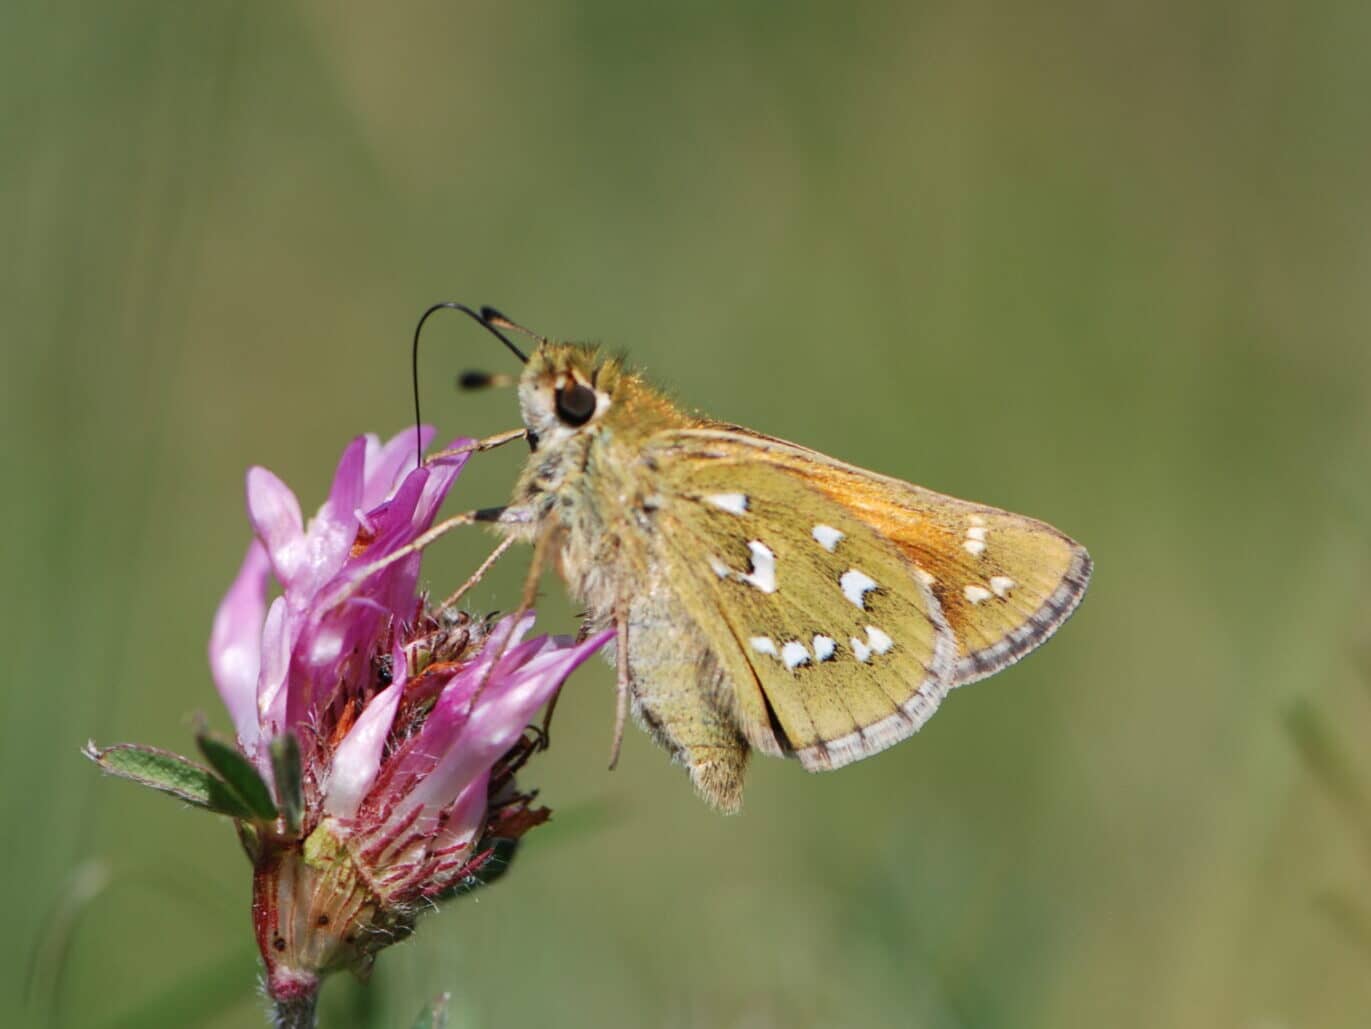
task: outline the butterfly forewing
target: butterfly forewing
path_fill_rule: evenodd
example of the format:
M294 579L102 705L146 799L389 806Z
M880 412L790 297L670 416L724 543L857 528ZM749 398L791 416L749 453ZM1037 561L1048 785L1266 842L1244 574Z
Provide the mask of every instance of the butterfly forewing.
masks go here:
M962 502L914 487L908 487L907 509L920 512L920 519L902 531L892 527L892 538L931 579L930 584L960 639L955 685L977 681L1014 662L1045 641L1078 605L1089 579L1092 564L1084 549L1046 524L1027 518Z
M861 469L807 449L730 425L673 433L673 442L680 452L713 455L713 459L751 460L787 471L895 546L914 566L920 579L931 589L958 642L958 653L952 684L959 685L983 678L1019 659L1046 640L1074 610L1086 590L1092 566L1085 548L1045 523L985 505L968 502Z
M681 601L731 676L744 732L756 747L770 750L768 732L812 769L836 768L882 749L909 735L933 712L951 680L957 646L934 597L899 549L866 524L780 467L704 452L696 459L671 462L658 537L671 581L679 585Z

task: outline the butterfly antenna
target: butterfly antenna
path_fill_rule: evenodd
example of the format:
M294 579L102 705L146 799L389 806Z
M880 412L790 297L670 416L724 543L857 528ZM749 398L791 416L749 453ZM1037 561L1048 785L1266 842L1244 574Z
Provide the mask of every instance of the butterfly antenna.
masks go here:
M412 384L415 416L416 438L416 467L422 463L422 442L418 356L419 341L425 323L432 314L443 309L453 309L466 314L501 341L523 363L527 363L528 357L503 333L489 314L503 321L509 322L491 308L484 307L478 312L467 306L456 302L442 302L431 305L421 316L414 332L412 348ZM510 327L519 328L508 322Z
M517 377L503 373L492 373L481 370L465 370L457 378L457 385L460 390L467 391L478 391L491 388L502 388L512 386L518 382Z
M519 332L543 344L548 342L547 338L515 322L493 307L483 306L480 312L481 317L490 326L494 326Z

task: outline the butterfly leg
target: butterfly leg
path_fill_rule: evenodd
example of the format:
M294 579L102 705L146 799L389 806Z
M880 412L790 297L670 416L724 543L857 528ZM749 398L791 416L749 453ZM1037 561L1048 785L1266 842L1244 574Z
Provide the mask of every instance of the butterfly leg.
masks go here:
M536 538L529 569L526 576L520 603L511 619L511 627L517 626L519 622L532 608L535 600L543 566L547 556L550 538L549 533L543 532ZM514 635L512 631L503 636L499 648L485 673L484 677L473 698L472 704L484 690L500 661L508 649Z
M483 579L485 575L498 559L517 541L516 537L511 535L504 538L468 579L443 601L437 610L441 613L454 605L462 596Z
M562 687L558 687L551 697L545 709L541 725L538 729L540 749L546 750L550 745L550 726L557 703L560 697ZM575 642L579 644L584 643L592 634L592 625L586 621L576 633Z
M420 552L430 544L456 528L484 522L488 523L499 522L509 508L489 508L469 511L449 517L433 526L410 543L391 552L385 557L364 566L353 574L350 584L344 586L340 594L332 599L333 603L340 603L353 593L366 579L413 554Z
M561 686L551 696L545 709L542 722L538 729L540 750L546 750L550 745L550 726L561 691Z
M616 661L617 675L616 708L614 732L608 769L614 771L619 758L631 693L631 679L629 667L629 627L628 608L622 604L616 615Z
M424 462L427 464L463 454L485 452L527 436L527 429L520 428L516 430L510 430L447 450L436 452L427 456Z

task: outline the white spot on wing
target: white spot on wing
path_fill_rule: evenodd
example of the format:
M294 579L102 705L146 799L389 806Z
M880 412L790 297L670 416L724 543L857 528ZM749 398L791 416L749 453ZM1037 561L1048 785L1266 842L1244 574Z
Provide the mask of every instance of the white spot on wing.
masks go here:
M748 511L748 498L746 494L740 493L722 493L707 495L704 499L709 503L731 514L742 515Z
M962 544L964 549L973 556L980 557L986 549L986 537L987 531L983 519L978 516L971 516L972 525L965 532L966 538Z
M865 642L853 636L850 640L854 653L858 661L862 662L866 662L870 660L871 652L870 648Z
M994 576L989 581L989 585L996 596L1003 598L1007 596L1010 590L1014 588L1016 584L1012 578L1005 576Z
M836 649L836 644L833 639L824 635L815 635L812 642L815 656L819 662L827 661L832 658Z
M893 641L890 636L875 626L867 626L867 641L872 651L878 654L885 654L894 646Z
M775 553L761 541L749 541L748 546L752 554L752 573L741 577L741 581L746 582L765 593L774 593L777 589Z
M877 588L877 583L866 574L856 569L849 569L840 576L839 583L845 597L857 607L864 610L865 606L864 596L868 592Z
M916 576L921 583L926 586L931 586L937 581L934 576L922 568L916 566L915 571Z
M978 604L992 596L992 592L979 585L969 585L964 588L964 594L967 600L973 604Z
M749 642L753 650L762 654L768 654L772 656L778 656L778 652L774 642L770 637L762 636L757 637L752 637Z
M815 540L829 552L833 552L840 541L845 538L845 534L836 528L823 524L818 524L813 527L812 534Z
M810 656L804 645L797 641L789 641L782 646L780 656L787 669L792 670L802 665L810 664Z
M724 564L717 556L709 555L708 560L711 570L721 579L725 579L729 577L732 572L726 564Z

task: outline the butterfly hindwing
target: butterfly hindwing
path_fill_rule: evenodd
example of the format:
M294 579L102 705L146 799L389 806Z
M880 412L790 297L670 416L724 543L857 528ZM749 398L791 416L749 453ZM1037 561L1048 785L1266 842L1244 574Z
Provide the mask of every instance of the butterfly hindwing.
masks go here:
M859 519L782 468L733 455L706 455L670 463L659 513L660 557L685 609L706 639L733 689L739 720L749 741L760 749L793 751L811 771L843 766L910 736L935 709L952 678L957 645L933 595L900 550Z

